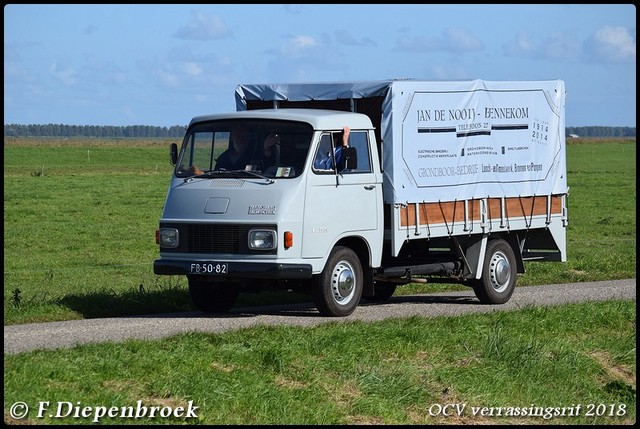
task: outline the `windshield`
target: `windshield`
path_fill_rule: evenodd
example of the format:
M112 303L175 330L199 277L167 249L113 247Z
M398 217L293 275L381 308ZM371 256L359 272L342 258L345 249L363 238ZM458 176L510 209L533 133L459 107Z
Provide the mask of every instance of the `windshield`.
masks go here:
M257 119L213 121L197 124L189 128L184 140L176 168L176 176L187 177L198 175L205 177L225 177L229 175L251 175L255 173L271 178L293 178L301 175L314 131L309 124L298 122ZM214 172L216 174L204 174Z

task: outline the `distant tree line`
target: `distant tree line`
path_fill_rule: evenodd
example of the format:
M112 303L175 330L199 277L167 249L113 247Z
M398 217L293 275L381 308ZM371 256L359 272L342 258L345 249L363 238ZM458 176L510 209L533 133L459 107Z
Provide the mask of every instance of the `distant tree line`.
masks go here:
M165 127L141 125L125 126L102 126L86 125L82 126L74 125L52 124L41 125L33 124L29 125L9 124L4 126L4 137L83 137L106 138L160 138L164 137L173 138L179 138L183 137L185 130L185 126L177 126Z
M581 137L636 137L636 127L618 127L596 126L585 126L581 127L566 127L566 135L568 136L572 134Z
M82 126L74 125L53 124L39 125L34 124L30 125L9 124L4 126L4 137L83 137L106 138L179 138L183 137L185 130L184 126L175 125L170 127L163 127L142 125L124 126L104 126L86 125ZM584 127L566 127L566 136L575 135L581 137L636 137L636 127L582 126Z

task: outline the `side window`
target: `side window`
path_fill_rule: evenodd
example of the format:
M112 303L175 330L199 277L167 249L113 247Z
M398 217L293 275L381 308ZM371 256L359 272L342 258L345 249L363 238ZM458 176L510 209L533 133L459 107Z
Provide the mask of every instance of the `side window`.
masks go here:
M313 169L320 171L326 171L333 172L333 160L332 151L331 134L322 134L320 142L316 154L314 158Z
M368 140L368 134L364 131L351 131L349 138L349 146L356 149L357 153L357 168L352 170L347 170L342 173L367 173L372 171L371 166L371 159ZM314 160L313 169L318 172L334 172L334 153L332 149L332 137L337 137L340 133L327 134L322 135ZM335 156L339 167L341 164L341 157L340 150L336 150ZM341 146L341 139L337 144Z
M371 159L368 140L368 134L364 131L351 131L349 138L349 146L357 149L357 169L350 171L353 173L367 173L372 171L371 166Z

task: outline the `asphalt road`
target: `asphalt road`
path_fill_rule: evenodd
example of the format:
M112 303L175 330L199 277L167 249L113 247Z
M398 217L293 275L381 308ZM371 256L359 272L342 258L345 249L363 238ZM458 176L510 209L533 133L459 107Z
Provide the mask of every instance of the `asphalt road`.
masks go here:
M636 301L636 279L548 285L517 288L509 302L501 305L480 305L472 290L468 291L401 296L395 296L387 303L367 303L364 299L352 315L344 318L321 317L312 304L297 304L257 307L237 308L226 314L210 315L197 311L143 316L79 320L4 326L4 354L12 354L40 349L50 349L72 347L78 344L104 342L118 342L130 339L156 339L188 332L203 332L214 333L263 325L312 326L328 322L375 321L390 318L452 316L469 313L516 310L531 306L546 306L589 301L602 301L618 299Z

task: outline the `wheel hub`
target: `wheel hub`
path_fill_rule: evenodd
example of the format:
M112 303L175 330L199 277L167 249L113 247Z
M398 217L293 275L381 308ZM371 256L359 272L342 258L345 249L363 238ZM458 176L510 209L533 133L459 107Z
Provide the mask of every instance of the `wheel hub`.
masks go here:
M510 266L508 260L504 254L497 252L493 257L491 261L491 280L493 288L498 292L503 291L507 286L509 282L510 278Z
M343 305L349 302L355 291L354 287L355 285L355 280L352 268L348 265L344 263L340 263L335 269L332 282L332 288L334 297L337 303Z

